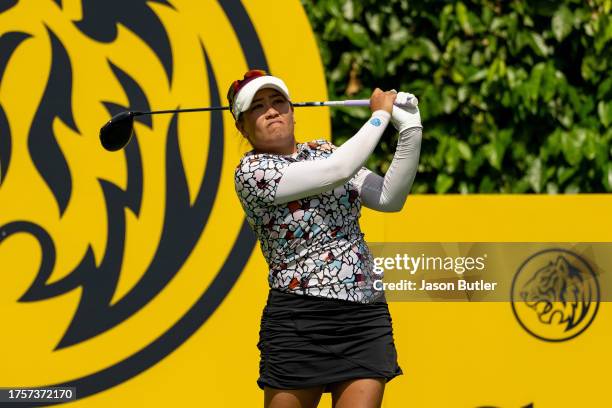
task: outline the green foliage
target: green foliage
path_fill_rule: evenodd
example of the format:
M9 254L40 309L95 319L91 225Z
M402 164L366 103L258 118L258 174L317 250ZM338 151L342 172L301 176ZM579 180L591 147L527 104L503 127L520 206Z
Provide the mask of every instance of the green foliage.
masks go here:
M429 0L390 0L383 2L372 0L302 0L318 40L327 77L330 99L368 98L374 87L407 91L417 94L424 126L424 136L419 170L412 192L463 193L531 193L612 192L612 51L612 0L537 0L444 2ZM353 109L332 109L333 142L340 144L362 125L369 111ZM387 170L393 155L396 136L389 129L368 165L380 173Z

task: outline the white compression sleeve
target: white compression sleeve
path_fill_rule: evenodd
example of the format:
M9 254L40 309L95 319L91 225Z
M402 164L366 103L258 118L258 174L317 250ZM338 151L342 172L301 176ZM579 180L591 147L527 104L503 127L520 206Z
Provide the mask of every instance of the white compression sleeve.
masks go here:
M285 168L279 182L273 204L280 204L328 191L349 181L363 165L369 156L373 152L390 120L390 114L383 110L376 110L357 133L335 150L329 157L320 160L304 161L292 163Z
M400 135L396 150L390 166L385 174L384 178L366 168L362 169L351 182L359 189L363 205L369 208L386 212L395 212L401 210L409 193L416 174L419 159L422 136L422 127L413 127L404 130Z

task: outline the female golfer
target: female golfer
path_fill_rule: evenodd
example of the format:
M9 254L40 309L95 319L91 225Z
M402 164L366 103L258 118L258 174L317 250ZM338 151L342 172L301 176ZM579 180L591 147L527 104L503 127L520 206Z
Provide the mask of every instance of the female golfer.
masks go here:
M415 176L421 144L422 128L418 109L394 107L394 101L404 103L413 95L401 92L374 90L370 99L371 116L356 134L338 148L323 139L297 144L294 135L294 113L287 87L282 80L255 69L232 84L228 92L228 98L237 128L253 147L241 160L235 170L235 187L248 221L258 238L269 267L268 281L270 289L261 320L258 347L261 357L257 385L264 390L265 407L316 407L323 392L332 392L333 407L380 407L386 382L403 373L397 362L390 315L383 291L374 289L373 281L382 278L374 273L373 260L358 222L361 205L380 211L401 211ZM401 134L391 165L383 178L362 166L373 151L390 120Z

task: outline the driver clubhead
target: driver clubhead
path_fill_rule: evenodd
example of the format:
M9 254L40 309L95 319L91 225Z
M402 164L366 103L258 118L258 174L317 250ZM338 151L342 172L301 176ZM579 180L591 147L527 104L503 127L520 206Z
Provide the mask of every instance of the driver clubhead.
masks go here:
M100 130L100 140L103 147L109 151L116 151L121 149L128 144L132 136L133 130L134 112L126 111L113 116Z

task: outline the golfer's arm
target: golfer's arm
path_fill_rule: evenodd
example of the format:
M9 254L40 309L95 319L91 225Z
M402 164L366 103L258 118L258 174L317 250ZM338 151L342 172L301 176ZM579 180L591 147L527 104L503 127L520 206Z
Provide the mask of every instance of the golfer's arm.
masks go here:
M273 204L280 204L328 191L349 181L363 165L369 156L373 152L390 120L390 113L377 109L357 133L335 150L329 157L320 160L304 161L292 163L284 169L283 174L279 182Z
M390 166L385 174L384 178L366 169L358 173L352 182L359 190L363 205L369 208L386 212L396 212L401 210L410 191L417 171L422 138L422 127L413 127L404 130L400 135L396 150Z

